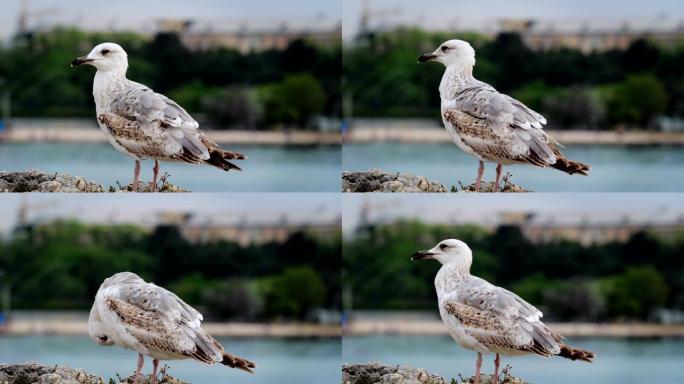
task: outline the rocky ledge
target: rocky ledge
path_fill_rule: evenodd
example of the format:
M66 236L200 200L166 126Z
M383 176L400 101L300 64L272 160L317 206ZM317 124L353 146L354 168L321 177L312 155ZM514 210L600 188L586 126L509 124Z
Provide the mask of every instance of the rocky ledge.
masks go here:
M465 186L459 182L459 188L453 186L449 189L444 185L438 182L430 180L423 176L416 176L406 173L388 173L378 169L371 169L367 171L346 171L342 173L342 192L427 192L444 193L449 191L454 192L475 192L475 183ZM531 192L525 188L515 185L510 181L511 177L510 172L502 177L502 183L500 192ZM494 182L482 182L480 192L493 192L494 186Z
M132 191L132 185L117 185L117 187L110 186L107 190L100 184L87 180L83 177L57 173L50 174L37 170L30 169L26 171L6 172L4 171L0 172L0 192L83 192L88 193L115 192L128 192ZM164 174L160 179L161 186L157 187L160 192L189 192L168 182L168 175ZM150 192L150 183L140 182L138 192Z
M390 366L375 362L364 364L346 364L342 366L342 384L453 384L457 383L468 384L473 384L476 378L472 377L465 379L459 376L459 379L447 379L440 376L428 373L425 369L406 366ZM504 384L527 384L522 380L511 376L509 372L510 368L506 367L499 377L499 383ZM492 383L493 375L482 374L480 384L488 384Z
M133 383L133 376L123 379L119 377L106 381L102 378L98 376L90 374L81 369L76 369L64 366L48 366L33 362L23 364L7 365L0 365L0 384L112 384L116 383L125 384ZM172 377L166 373L166 366L160 370L157 383L162 384L188 384ZM141 377L140 384L147 384L151 382L151 376Z

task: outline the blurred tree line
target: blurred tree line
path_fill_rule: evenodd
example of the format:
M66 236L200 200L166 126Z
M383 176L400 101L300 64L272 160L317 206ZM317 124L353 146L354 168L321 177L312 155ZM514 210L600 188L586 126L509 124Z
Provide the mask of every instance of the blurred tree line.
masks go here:
M50 31L37 33L0 48L0 77L11 93L14 116L94 116L94 103L92 97L93 68L68 68L73 58L87 54L94 46L102 42L111 41L122 45L128 54L129 62L128 77L172 98L203 122L207 122L218 128L232 127L252 129L294 126L301 128L312 127L315 116L340 116L341 46L322 47L303 40L294 41L283 51L269 51L244 54L234 50L218 48L195 52L187 49L174 33L159 33L151 39L132 33L90 33L71 28L57 28Z
M437 261L410 262L410 256L413 252L430 248L443 239L455 237L466 242L474 252L471 273L513 291L545 312L547 319L573 321L627 320L632 319L649 320L659 308L684 310L684 232L675 237L661 238L645 232L636 233L625 243L613 243L584 246L574 241L558 240L541 244L531 243L516 226L500 226L493 232L474 225L435 225L414 221L399 221L395 223L373 226L343 244L343 285L350 288L354 309L417 309L434 310L436 305L434 278L440 266Z
M341 250L339 238L324 239L300 232L292 234L284 243L269 243L244 247L232 242L220 241L198 244L188 242L175 226L165 225L157 227L150 233L134 225L87 225L72 221L61 221L50 224L26 228L5 242L0 242L0 270L4 270L11 286L13 307L29 309L89 309L100 284L104 279L118 272L129 271L136 273L144 279L173 291L190 304L196 306L207 318L248 321L269 320L305 320L311 318L313 311L321 308L338 310L340 306L341 285L339 272L341 267Z
M416 59L419 54L433 51L445 40L457 38L471 42L476 51L476 63L474 74L477 78L518 99L544 115L553 128L578 129L647 128L658 115L684 117L684 45L671 49L662 47L645 40L635 41L628 49L584 54L577 50L562 48L545 51L534 51L527 47L518 34L504 33L492 39L473 33L428 32L418 29L399 28L392 31L377 33L358 39L344 49L343 62L344 92L353 99L354 114L358 116L383 116L406 117L411 116L438 117L440 102L437 88L444 70L443 66L435 63L424 65L417 64Z

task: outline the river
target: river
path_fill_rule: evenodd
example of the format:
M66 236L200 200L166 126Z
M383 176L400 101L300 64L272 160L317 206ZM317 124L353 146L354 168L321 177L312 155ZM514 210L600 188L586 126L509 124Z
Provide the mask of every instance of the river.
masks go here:
M588 145L586 146L569 146L563 150L568 158L581 161L591 165L590 177L571 176L554 169L542 169L530 166L519 165L505 166L503 172L511 172L513 183L538 192L684 192L684 147L641 147ZM477 160L461 151L453 144L430 144L376 143L374 144L345 144L342 152L343 164L342 169L348 171L357 171L378 168L388 172L411 173L415 175L425 176L448 186L456 185L459 180L465 185L475 182L478 164ZM491 181L495 176L495 164L487 163L485 171L484 180Z
M256 362L255 375L220 365L209 365L189 360L161 362L169 366L168 373L176 378L193 383L236 383L240 382L256 384L276 383L281 384L326 383L339 383L341 379L340 366L341 347L339 339L305 339L247 338L235 339L217 338L229 352ZM67 365L74 368L81 368L105 378L105 382L118 374L124 377L133 373L136 366L137 356L135 352L116 347L99 346L86 336L24 336L22 337L0 337L0 363L24 363L30 361L35 361L48 365ZM149 374L152 368L151 359L147 359L143 371Z
M168 179L173 184L195 192L338 192L340 188L341 152L339 146L252 146L237 145L229 146L231 150L246 154L249 159L236 162L244 172L225 172L214 167L205 165L200 166L171 162L161 162L161 174L167 172L172 176ZM17 171L32 168L47 172L67 173L76 176L84 176L87 180L95 181L107 187L117 183L127 184L132 180L134 163L133 159L120 153L108 144L38 143L23 144L5 143L0 145L0 171ZM141 180L149 181L152 177L153 161L144 161L142 165Z
M597 355L593 364L579 362L557 357L547 358L531 356L502 357L502 366L511 365L513 375L532 383L574 384L579 383L598 383L605 384L682 383L681 371L684 361L684 339L632 339L584 338L566 340L569 345L592 351ZM377 361L390 365L409 365L426 369L430 372L449 378L458 377L458 373L467 378L474 373L476 353L461 348L447 336L370 336L368 337L345 337L343 341L343 363L352 363ZM493 373L493 355L485 356L482 372Z

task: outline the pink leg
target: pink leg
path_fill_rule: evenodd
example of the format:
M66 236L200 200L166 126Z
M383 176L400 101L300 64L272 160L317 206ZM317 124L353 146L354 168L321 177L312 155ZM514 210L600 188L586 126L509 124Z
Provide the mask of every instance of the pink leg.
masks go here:
M157 370L159 362L159 360L155 359L153 359L153 372L152 377L151 384L156 384L156 380Z
M159 169L159 164L157 160L155 160L155 164L153 168L153 172L154 172L153 176L153 180L151 184L151 192L156 192L157 181Z
M495 365L494 381L493 382L494 384L498 384L499 369L500 363L500 358L498 353L497 353L494 361Z
M478 193L480 190L480 186L482 178L484 171L484 162L482 161L479 162L478 175L476 181L475 188Z
M132 187L132 191L135 192L137 191L138 184L140 173L140 160L136 160L135 162L134 173L134 178Z
M480 374L482 362L482 354L478 352L477 356L476 365L475 380L475 384L479 384L480 382Z
M138 384L140 380L140 374L144 363L144 359L143 355L139 353L138 357L138 361L137 368L135 374L134 383L132 384Z
M498 164L496 168L496 175L495 184L493 188L493 192L498 192L499 190L499 184L502 172L502 164Z

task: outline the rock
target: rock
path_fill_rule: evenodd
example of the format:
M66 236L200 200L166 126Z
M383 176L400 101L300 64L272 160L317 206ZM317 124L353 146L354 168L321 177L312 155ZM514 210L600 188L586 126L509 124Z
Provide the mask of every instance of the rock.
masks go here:
M444 378L427 373L424 369L408 367L409 366L389 366L376 362L372 362L367 364L344 364L342 367L342 384L372 384L376 383L387 384L449 384Z
M503 185L499 186L499 192L519 193L520 192L533 192L530 190L528 190L520 186L513 184L510 180L512 176L508 171L502 178ZM484 180L481 184L480 192L493 192L494 186L494 182L484 182ZM476 192L475 186L474 182L465 188L460 182L462 192Z
M0 365L0 384L106 384L110 384L114 383L127 384L133 383L134 375L123 379L119 377L105 381L103 378L87 373L81 369L75 369L64 366L48 366L42 365L36 362L28 362L30 363L11 365ZM168 367L164 366L160 369L158 377L157 383L162 384L190 384L174 378L166 373ZM147 384L151 383L151 375L146 376L141 376L140 384Z
M10 172L0 172L0 192L104 192L104 188L99 184L85 180L83 177L76 177L65 174L49 174L36 170L30 169L26 171Z
M431 181L422 176L416 176L409 174L390 174L378 169L372 169L367 171L353 172L343 172L342 177L342 192L438 192L442 193L447 192L446 186L437 182Z
M30 362L25 364L7 365L0 365L0 383L5 384L30 384L34 383L39 384L104 384L103 379L94 375L87 374L84 370L74 369L68 367L54 366L45 366L35 362Z
M474 383L474 376L466 380L447 379L433 374L428 373L425 369L406 366L389 366L376 362L372 362L367 364L344 364L342 367L342 384L446 384L457 383L470 384ZM522 380L514 377L509 374L510 368L508 366L501 372L499 384L527 384ZM493 375L482 374L480 384L488 384L492 382Z
M0 172L0 192L81 192L94 193L105 192L105 188L101 185L97 183L89 181L82 177L65 174L48 174L38 170L30 169L26 171L8 172ZM161 192L190 192L168 182L168 173L160 178L161 186L157 189ZM108 187L108 192L129 192L133 190L131 185L124 186L118 185L118 189L112 186ZM141 192L150 192L150 183L140 181L138 191Z
M429 180L425 177L421 176L415 176L410 174L388 173L378 169L371 169L367 171L346 171L342 173L342 192L432 192L443 193L449 191L446 186L438 182ZM500 188L500 192L532 192L514 184L510 181L511 173L506 173L502 179L503 184ZM480 192L493 192L494 182L481 182ZM460 190L464 192L475 192L475 183L466 187L459 181ZM449 192L459 192L458 187L452 186Z
M157 384L189 384L189 383L179 380L167 374L168 367L165 365L160 368L159 373L157 379ZM141 376L140 384L151 384L152 375L148 375L146 376ZM134 383L134 374L124 379L120 379L121 384L130 384Z

